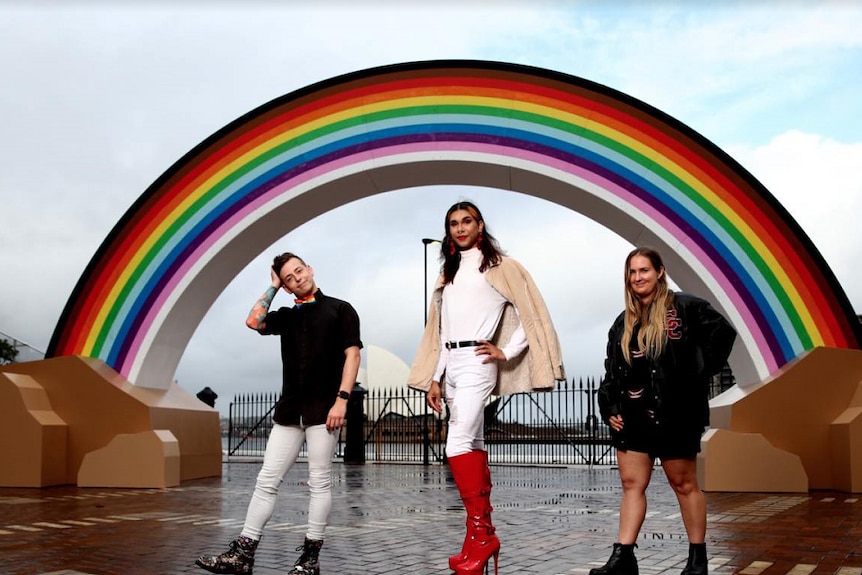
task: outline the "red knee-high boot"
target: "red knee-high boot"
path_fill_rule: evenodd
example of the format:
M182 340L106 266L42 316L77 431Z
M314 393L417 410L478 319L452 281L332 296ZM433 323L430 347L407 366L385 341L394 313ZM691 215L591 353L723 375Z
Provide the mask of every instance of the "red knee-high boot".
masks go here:
M481 574L489 559L493 556L496 574L500 543L491 520L492 508L490 504L491 481L487 453L482 450L476 450L469 453L449 458L449 464L467 513L465 540L461 554L450 557L450 567L459 575Z
M467 474L461 469L467 469L471 465L480 466L471 460L481 457L482 462L481 467L481 480L478 484L473 486L476 491L487 491L490 496L491 485L490 470L488 464L487 451L476 450L460 456L456 456L454 466L452 466L453 458L449 458L450 466L463 500L465 492L460 485L467 485L468 478L459 478L458 473ZM466 535L460 553L449 557L449 565L451 569L455 570L457 565L461 563L466 559L473 533L473 528L476 522L471 521L470 515L468 511L466 522Z

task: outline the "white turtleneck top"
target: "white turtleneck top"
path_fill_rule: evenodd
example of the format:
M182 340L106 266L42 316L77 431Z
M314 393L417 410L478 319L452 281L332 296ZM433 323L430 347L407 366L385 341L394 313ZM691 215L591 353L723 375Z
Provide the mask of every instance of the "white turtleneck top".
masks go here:
M461 252L461 261L453 282L444 287L442 297L441 322L440 336L441 340L441 352L434 378L435 381L440 381L448 359L448 351L444 344L450 341L481 340L491 340L496 330L506 304L508 300L488 283L479 268L483 257L479 249L475 247ZM508 343L500 347L507 359L517 356L527 347L527 338L523 326L519 325Z

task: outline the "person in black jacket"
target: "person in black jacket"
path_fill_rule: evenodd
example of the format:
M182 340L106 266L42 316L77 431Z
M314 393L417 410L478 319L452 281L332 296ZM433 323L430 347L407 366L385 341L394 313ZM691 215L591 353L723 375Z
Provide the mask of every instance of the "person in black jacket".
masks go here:
M598 398L601 417L610 427L613 444L617 451L618 465L623 491L620 509L618 540L613 546L611 557L603 567L591 569L590 575L637 575L638 569L634 549L647 509L646 490L650 482L655 460L659 459L669 482L676 495L689 542L689 557L681 575L706 575L706 500L697 482L696 460L702 434L709 423L708 389L710 377L723 369L737 334L726 319L706 301L689 294L670 291L661 255L655 249L642 247L629 252L625 267L625 310L618 316L609 332L604 378L599 389Z
M219 574L252 574L254 564L254 555L266 524L273 514L280 484L296 461L304 442L308 447L308 486L310 494L306 534L303 544L296 549L302 552L288 575L320 575L319 557L332 504L331 489L331 463L340 432L346 420L347 404L358 373L362 344L358 314L348 302L325 295L316 285L313 268L293 252L275 256L270 273L271 284L249 312L245 325L263 335L280 335L282 366L282 394L275 408L273 422L262 464L240 536L220 555L199 557L195 564L208 571ZM295 298L293 306L270 310L273 298L282 289Z

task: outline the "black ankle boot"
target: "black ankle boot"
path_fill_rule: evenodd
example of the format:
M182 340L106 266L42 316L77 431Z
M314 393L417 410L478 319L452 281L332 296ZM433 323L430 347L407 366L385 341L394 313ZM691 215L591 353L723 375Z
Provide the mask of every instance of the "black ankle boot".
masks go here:
M319 553L323 544L323 540L313 540L306 538L301 546L297 547L296 551L302 551L301 555L297 560L288 575L320 575L319 560Z
M687 562L680 575L707 575L708 571L706 551L706 543L696 544L689 543L689 553Z
M200 556L195 563L202 568L212 573L235 575L253 575L254 555L258 542L247 537L241 536L236 540L231 542L229 550L217 556Z
M591 569L588 575L638 575L638 567L634 552L635 544L624 545L619 543L613 543L613 550L609 559L605 565L601 567ZM685 574L689 575L695 574Z

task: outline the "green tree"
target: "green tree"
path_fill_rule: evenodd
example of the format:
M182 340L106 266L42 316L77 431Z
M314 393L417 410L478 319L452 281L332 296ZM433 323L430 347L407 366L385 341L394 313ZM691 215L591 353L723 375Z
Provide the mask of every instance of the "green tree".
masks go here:
M9 364L14 362L18 354L18 349L10 342L0 338L0 365Z

